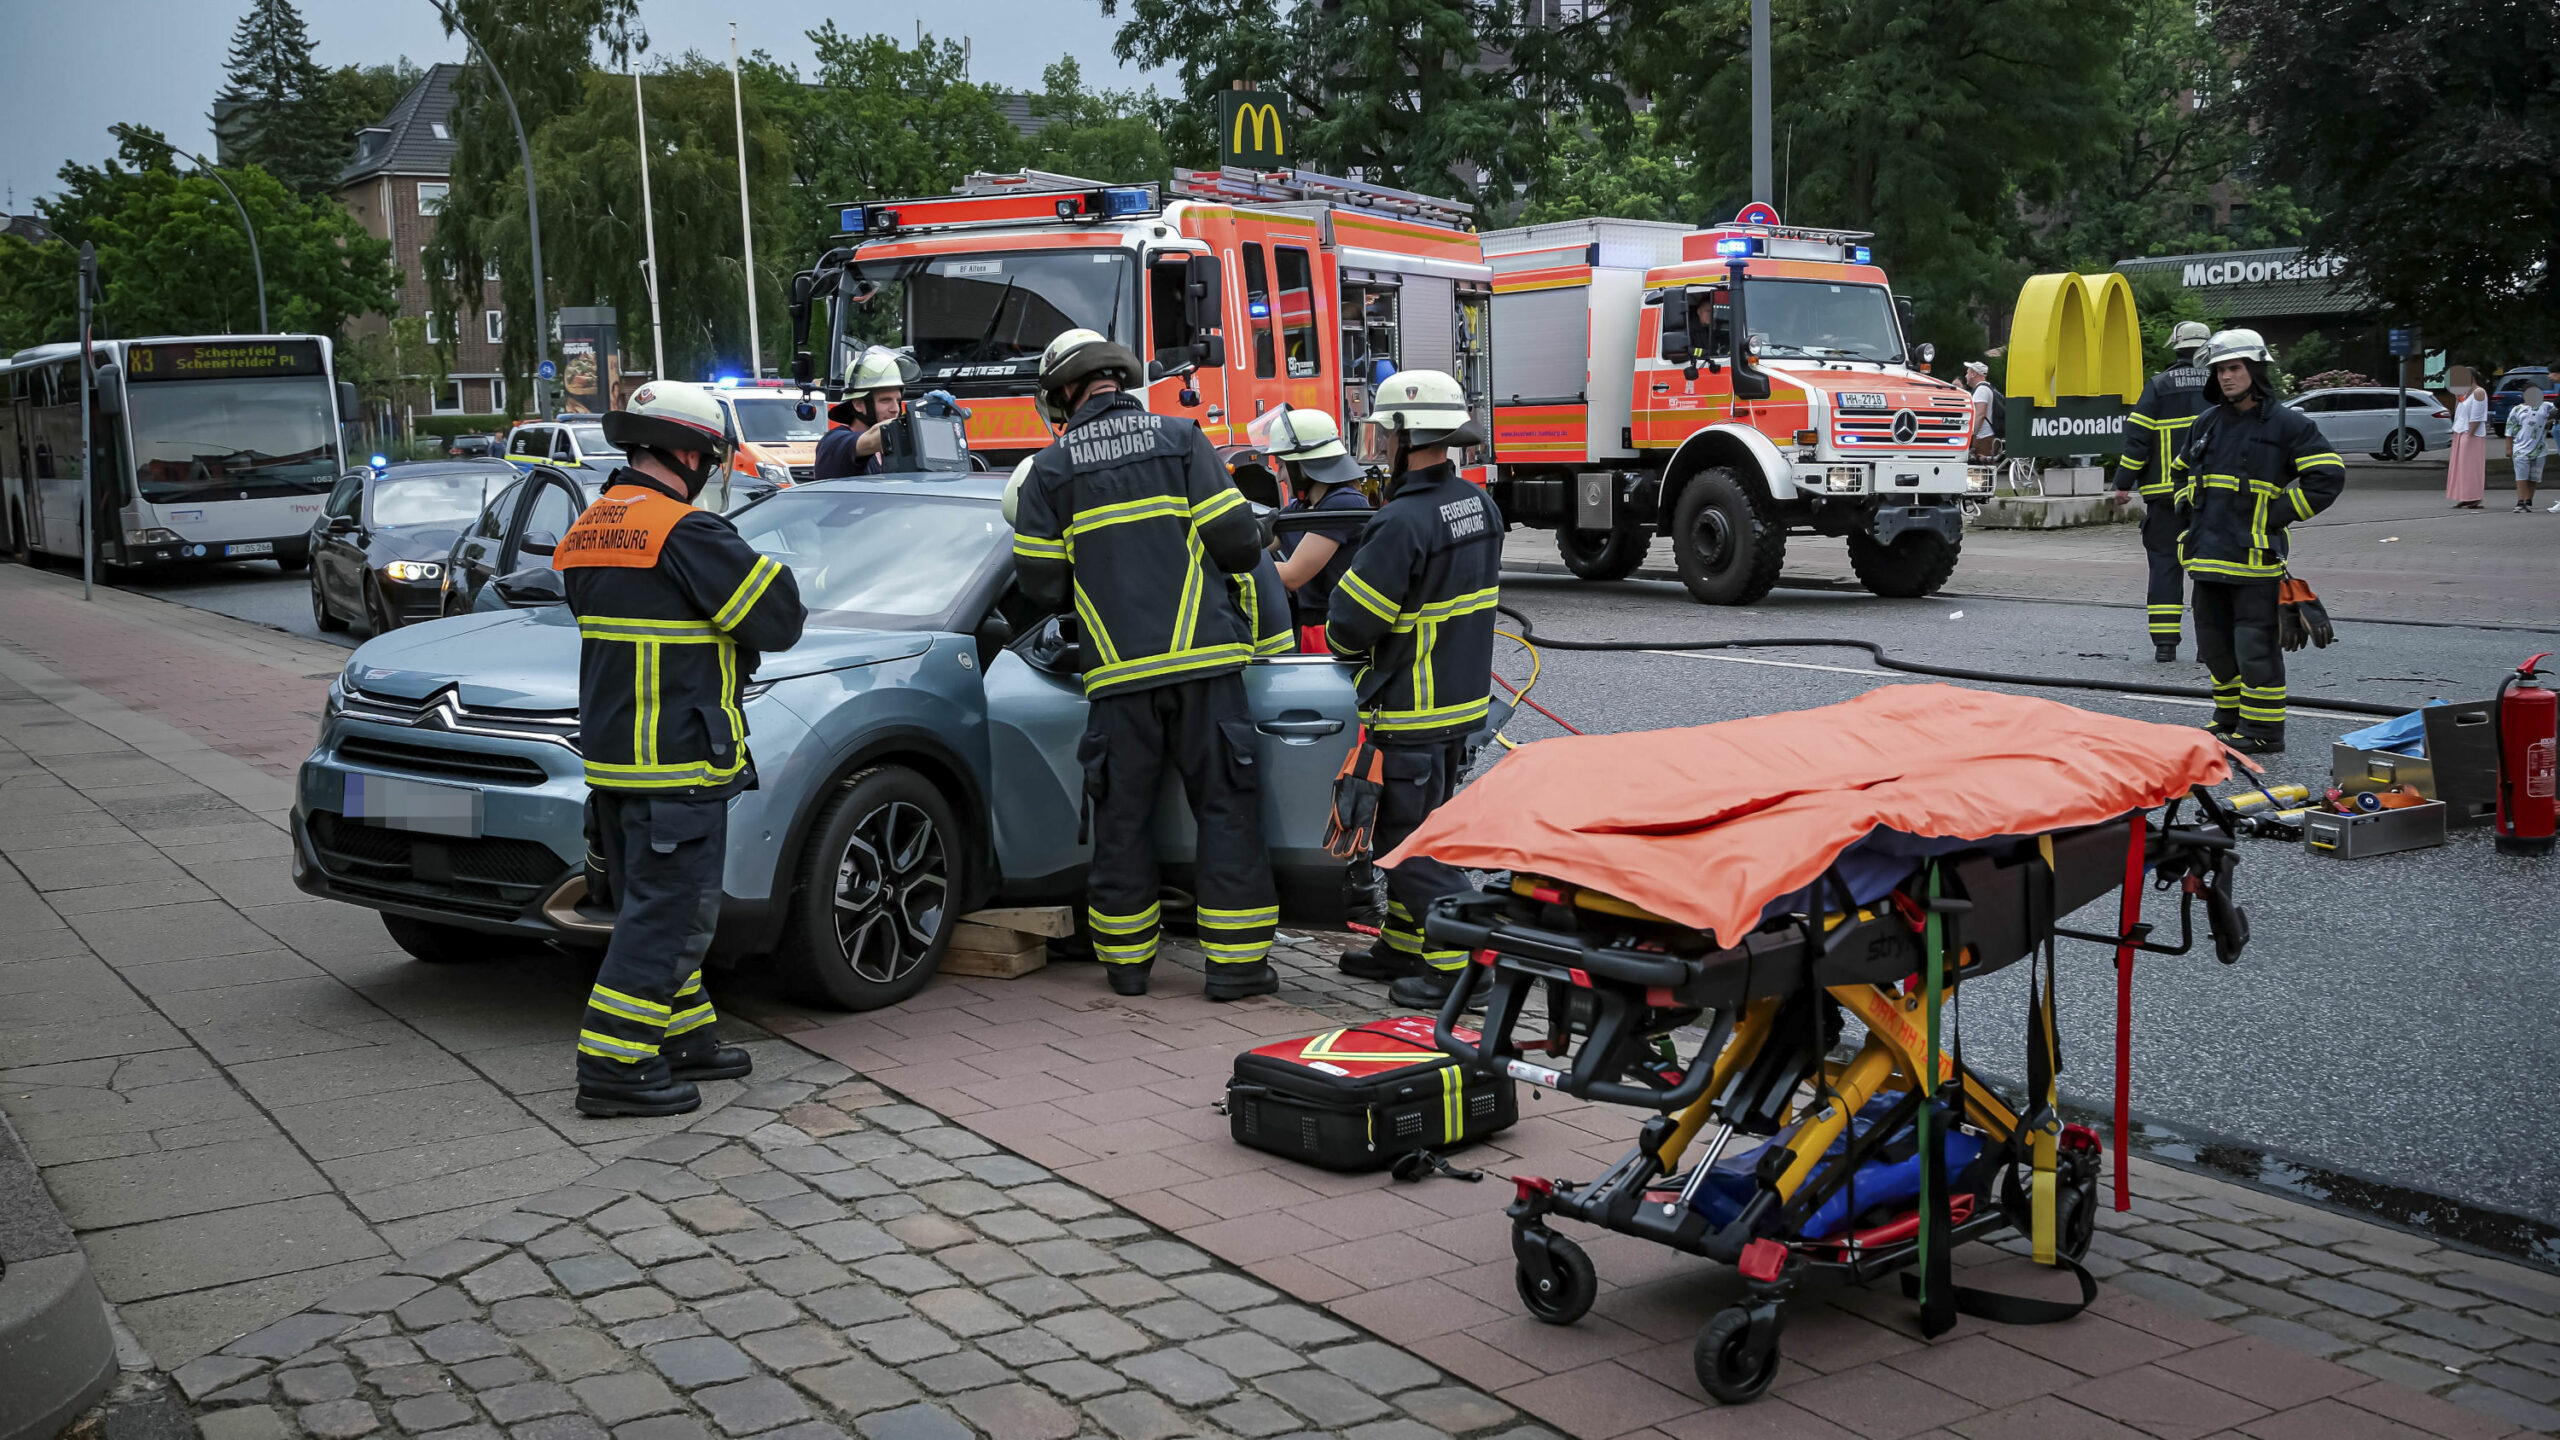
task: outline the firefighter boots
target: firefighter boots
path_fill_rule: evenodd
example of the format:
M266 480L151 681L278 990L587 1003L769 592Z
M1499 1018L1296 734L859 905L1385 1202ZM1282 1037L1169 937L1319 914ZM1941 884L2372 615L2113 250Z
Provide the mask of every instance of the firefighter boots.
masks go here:
M1278 974L1267 959L1243 964L1211 963L1204 990L1206 998L1213 1002L1228 1002L1253 996L1277 993L1280 987Z
M1454 967L1446 970L1434 968L1396 980L1390 988L1389 997L1394 1005L1430 1012L1437 1012L1455 988L1460 970Z
M1144 996L1147 992L1149 975L1152 969L1153 959L1135 962L1107 964L1103 967L1113 993L1123 996Z
M753 1063L750 1054L741 1047L722 1045L707 1029L666 1044L663 1051L673 1077L681 1082L744 1078L752 1073Z
M663 1057L634 1065L582 1055L578 1065L578 1089L574 1106L580 1114L598 1118L667 1116L692 1112L701 1104L697 1087L691 1080L675 1078Z

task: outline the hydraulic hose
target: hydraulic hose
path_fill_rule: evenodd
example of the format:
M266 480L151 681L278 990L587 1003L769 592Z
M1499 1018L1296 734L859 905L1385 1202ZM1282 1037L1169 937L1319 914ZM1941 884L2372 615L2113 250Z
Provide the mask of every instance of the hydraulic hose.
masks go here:
M1832 637L1705 640L1569 640L1540 635L1527 615L1506 604L1497 606L1498 612L1517 623L1521 639L1542 649L1603 652L1696 651L1757 649L1842 648L1864 650L1878 666L1895 671L1938 678L2035 687L2123 693L2210 701L2216 698L2208 688L2140 682L2021 674L1939 665L1897 658L1872 641ZM2395 718L2416 707L2325 697L2293 695L2288 702L2298 707Z

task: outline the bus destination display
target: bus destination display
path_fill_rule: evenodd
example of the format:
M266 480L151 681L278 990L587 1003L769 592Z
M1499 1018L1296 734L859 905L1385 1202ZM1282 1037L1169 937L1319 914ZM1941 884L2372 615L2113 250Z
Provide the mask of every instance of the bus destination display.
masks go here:
M308 376L324 375L319 342L315 338L277 341L206 341L127 345L127 374L130 381L182 380Z

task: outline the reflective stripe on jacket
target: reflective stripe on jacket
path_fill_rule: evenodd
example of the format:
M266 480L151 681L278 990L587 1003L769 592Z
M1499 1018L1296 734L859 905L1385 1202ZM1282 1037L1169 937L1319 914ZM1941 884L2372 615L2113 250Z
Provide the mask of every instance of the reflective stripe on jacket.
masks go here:
M1246 618L1252 637L1252 652L1256 657L1293 653L1297 647L1289 595L1281 582L1274 558L1265 550L1252 570L1228 577L1240 613Z
M741 691L764 651L786 649L798 641L806 616L792 571L748 546L727 520L677 499L637 472L624 469L561 539L554 560L581 631L580 746L590 787L654 793L717 793L744 785L750 772Z
M2264 397L2248 411L2217 404L2194 423L2187 443L2171 466L2181 527L2179 558L2190 574L2206 578L2248 580L2284 577L2289 546L2287 526L2326 510L2344 492L2344 464L2308 415Z
M2146 498L2162 498L2172 496L2171 464L2182 448L2194 419L2211 407L2208 372L2197 366L2183 364L2153 375L2127 419L2114 487L2119 490L2138 489Z
M1260 556L1259 526L1205 434L1191 421L1152 414L1132 395L1115 392L1093 397L1069 422L1060 440L1038 453L1019 495L1014 546L1017 576L1027 598L1052 610L1074 607L1082 633L1083 683L1087 696L1149 688L1236 671L1254 654L1256 633L1234 601L1229 577L1253 571Z
M1358 550L1330 602L1326 639L1336 655L1367 657L1357 680L1359 703L1373 734L1387 742L1418 742L1468 734L1487 717L1503 521L1491 498L1445 463L1403 475L1363 533Z

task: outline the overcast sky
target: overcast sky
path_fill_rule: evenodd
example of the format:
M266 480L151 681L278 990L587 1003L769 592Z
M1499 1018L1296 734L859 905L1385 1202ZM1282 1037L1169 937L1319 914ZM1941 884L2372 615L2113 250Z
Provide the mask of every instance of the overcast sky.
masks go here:
M96 163L114 152L106 126L121 121L155 126L181 146L211 156L213 143L207 117L243 0L0 0L9 39L0 49L0 113L10 142L0 156L0 193L11 213L28 213L33 198L57 190L56 172L67 159ZM847 32L880 31L911 40L919 20L940 35L973 39L971 78L1012 88L1036 87L1041 69L1065 53L1078 57L1089 85L1129 88L1149 83L1146 75L1122 68L1109 52L1116 22L1102 16L1096 0L870 0L858 5L777 3L773 0L641 0L652 55L696 49L724 58L730 21L737 21L742 53L762 49L809 72L815 63L805 32L829 17ZM404 54L419 64L463 58L460 42L446 40L429 0L297 0L322 64L387 63Z

